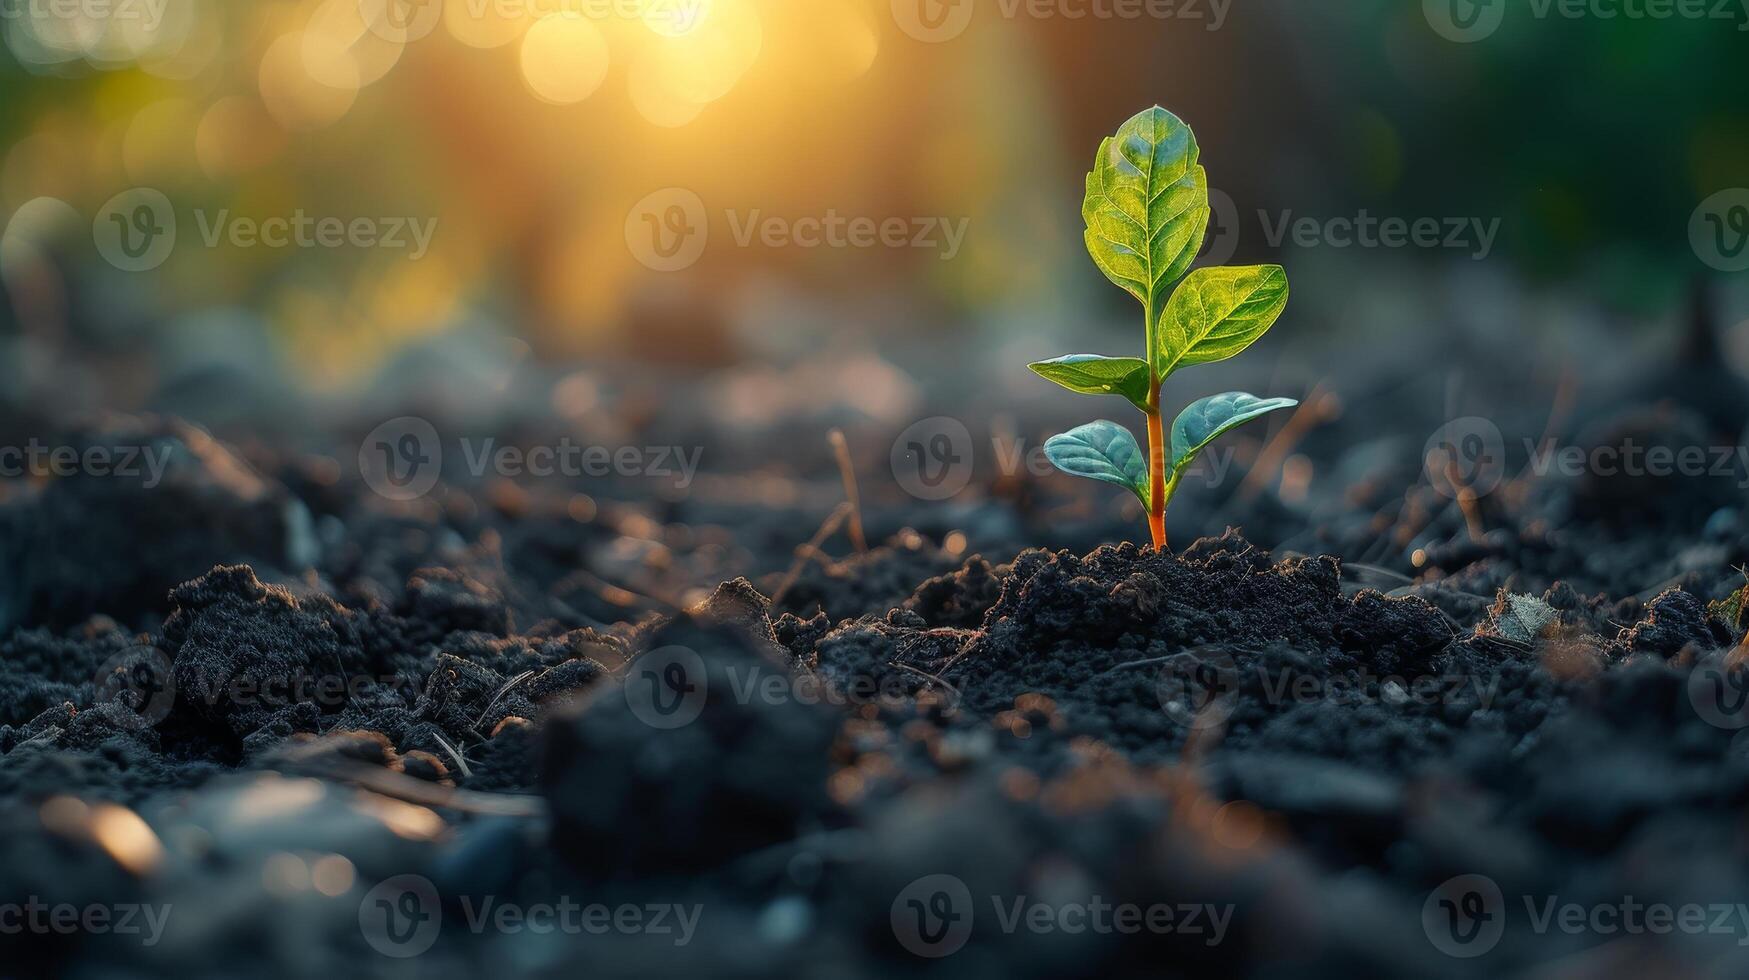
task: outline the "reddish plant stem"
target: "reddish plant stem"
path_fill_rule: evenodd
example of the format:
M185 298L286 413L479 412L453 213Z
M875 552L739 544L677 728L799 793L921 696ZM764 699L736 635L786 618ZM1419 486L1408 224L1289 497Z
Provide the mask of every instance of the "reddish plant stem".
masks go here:
M1166 551L1168 544L1164 519L1166 491L1166 447L1159 401L1160 386L1157 380L1151 384L1149 397L1148 428L1150 471L1150 486L1149 523L1154 546L1158 551Z

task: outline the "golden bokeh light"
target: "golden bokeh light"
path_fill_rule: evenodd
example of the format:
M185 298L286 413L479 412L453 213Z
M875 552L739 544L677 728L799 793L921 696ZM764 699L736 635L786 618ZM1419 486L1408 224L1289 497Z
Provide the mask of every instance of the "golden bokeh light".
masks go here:
M714 0L641 0L641 9L640 19L645 27L663 37L676 38L693 33L710 20L713 12Z
M610 64L610 55L607 43L600 30L587 19L567 14L550 14L531 26L523 39L520 61L524 81L532 92L541 99L556 104L570 104L582 101L594 93L604 81Z
M378 81L397 64L404 48L404 42L370 30L358 0L325 0L311 18L303 33L302 53L309 76L323 84L338 88L355 88Z
M303 32L291 32L278 37L263 56L259 71L259 87L264 104L275 119L287 129L315 129L329 125L343 117L353 104L358 94L357 68L350 67L349 85L337 85L338 77L330 77L326 83L310 76L304 54ZM329 66L336 74L346 70L347 62L332 62Z
M697 118L704 108L703 103L690 100L674 91L664 73L664 63L657 49L648 49L640 53L629 68L627 77L628 93L633 106L645 120L657 126L671 128L683 126Z
M451 37L469 47L485 49L500 47L517 40L535 21L529 5L521 3L486 2L482 0L462 0L445 4L443 11L445 28Z
M763 28L758 15L750 4L717 4L710 16L695 28L681 35L664 38L649 50L658 61L663 84L678 98L702 105L715 101L728 94L757 60L763 45Z

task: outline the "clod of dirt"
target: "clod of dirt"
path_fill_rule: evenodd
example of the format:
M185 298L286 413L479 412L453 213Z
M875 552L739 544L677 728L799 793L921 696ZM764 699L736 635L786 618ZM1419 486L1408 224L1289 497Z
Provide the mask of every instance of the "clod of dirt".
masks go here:
M110 418L55 441L82 461L102 458L102 471L81 461L75 474L49 477L40 490L0 505L0 632L15 625L68 627L97 612L138 626L165 611L169 589L219 564L250 562L278 572L297 571L318 559L308 508L278 485L268 481L204 431L174 419Z
M765 600L744 580L724 585L701 607L660 624L641 638L643 649L625 668L620 684L603 685L574 714L548 722L541 786L553 809L554 844L580 872L603 875L693 872L714 867L743 854L793 838L803 827L826 819L832 807L826 793L830 747L840 721L833 710L795 697L786 655L773 634Z
M177 694L174 715L191 716L238 740L270 723L281 712L312 704L297 701L294 693L306 687L310 678L361 676L365 667L352 614L324 595L297 599L281 588L262 584L248 566L225 566L177 588L171 596L177 608L163 627L165 647L174 658L174 677Z
M1277 563L1233 533L1199 542L1180 558L1129 545L1102 547L1084 558L1068 553L1025 552L1016 559L980 631L942 676L965 693L965 706L980 714L995 714L1020 693L1037 692L1058 700L1070 718L1071 729L1151 757L1181 744L1186 731L1161 711L1161 668L1175 656L1191 652L1229 663L1250 662L1271 646L1285 645L1314 658L1317 672L1359 666L1380 674L1430 671L1433 658L1453 642L1453 631L1438 610L1419 598L1390 599L1364 589L1351 598L1342 595L1339 565L1332 559L1292 559Z
M790 612L807 618L822 610L835 620L882 614L912 596L919 581L954 570L959 561L914 531L906 530L895 536L891 543L839 561L827 562L797 579L775 605L775 612ZM764 584L774 590L782 576L774 576Z
M1667 659L1691 648L1699 654L1729 644L1731 639L1725 628L1710 615L1704 603L1686 591L1673 589L1658 596L1648 605L1644 618L1619 634L1615 645L1621 653L1651 653Z

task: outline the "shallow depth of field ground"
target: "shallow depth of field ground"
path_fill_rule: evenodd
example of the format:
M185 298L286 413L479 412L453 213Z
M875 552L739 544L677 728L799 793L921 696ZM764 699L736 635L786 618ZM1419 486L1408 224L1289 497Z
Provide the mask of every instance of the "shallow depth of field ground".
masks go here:
M1534 472L1512 440L1547 432L1566 445L1729 445L1741 438L1738 380L1673 361L1668 381L1589 402L1555 378L1493 403L1512 465L1473 500L1427 478L1427 435L1458 412L1411 395L1410 372L1365 365L1373 381L1312 388L1303 434L1235 445L1238 469L1223 486L1187 490L1174 519L1176 555L1120 543L1142 532L1117 494L1002 471L988 438L1045 431L1036 418L975 415L978 467L965 492L939 503L899 493L888 450L911 417L855 421L828 397L802 411L757 386L698 391L735 408L636 421L607 382L600 413L566 419L556 397L480 426L527 445L578 432L600 444L703 446L700 478L683 493L634 480L522 481L446 473L442 489L410 504L383 500L352 471L359 438L376 420L342 420L318 435L219 439L166 415L42 420L73 445L154 445L171 453L162 484L90 476L7 483L0 508L0 879L44 903L168 905L161 939L25 932L0 973L284 974L830 976L1045 976L1098 971L1276 976L1492 975L1541 967L1560 975L1741 975L1744 963L1749 742L1739 737L1748 531L1740 471L1666 477ZM1619 906L1623 901L1728 911L1716 928L1601 933L1536 923L1546 903ZM543 932L473 919L486 900L525 909L569 901L645 911L640 928ZM854 547L827 429L846 427L870 548ZM1167 907L1169 927L1071 930L1062 909ZM683 945L676 920L650 923L649 909L697 910ZM1035 906L1043 925L1007 922L1008 910ZM766 466L771 444L794 447L782 467Z

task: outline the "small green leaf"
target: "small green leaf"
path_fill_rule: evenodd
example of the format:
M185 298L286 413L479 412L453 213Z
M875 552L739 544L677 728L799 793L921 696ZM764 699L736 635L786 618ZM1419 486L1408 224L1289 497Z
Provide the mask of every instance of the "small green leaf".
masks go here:
M1114 136L1103 141L1091 172L1087 176L1083 212L1086 244L1091 257L1110 280L1141 301L1150 320L1161 310L1169 286L1185 274L1201 249L1210 216L1206 171L1198 163L1199 147L1190 127L1169 111L1156 106L1127 120Z
M1235 356L1256 341L1275 323L1287 305L1289 290L1286 274L1280 266L1202 268L1191 273L1171 296L1157 330L1157 356L1162 379L1179 367L1216 362Z
M1146 361L1136 358L1078 354L1030 364L1030 368L1039 375L1075 392L1087 394L1119 394L1144 411L1148 411L1149 367Z
M1169 477L1174 483L1177 478L1207 446L1226 432L1275 411L1298 406L1297 400L1283 398L1263 399L1241 392L1230 392L1201 399L1191 404L1174 421L1171 432L1172 458Z
M1149 474L1146 456L1129 430L1113 422L1101 420L1048 439L1044 447L1047 458L1059 469L1069 474L1127 487L1147 506Z

